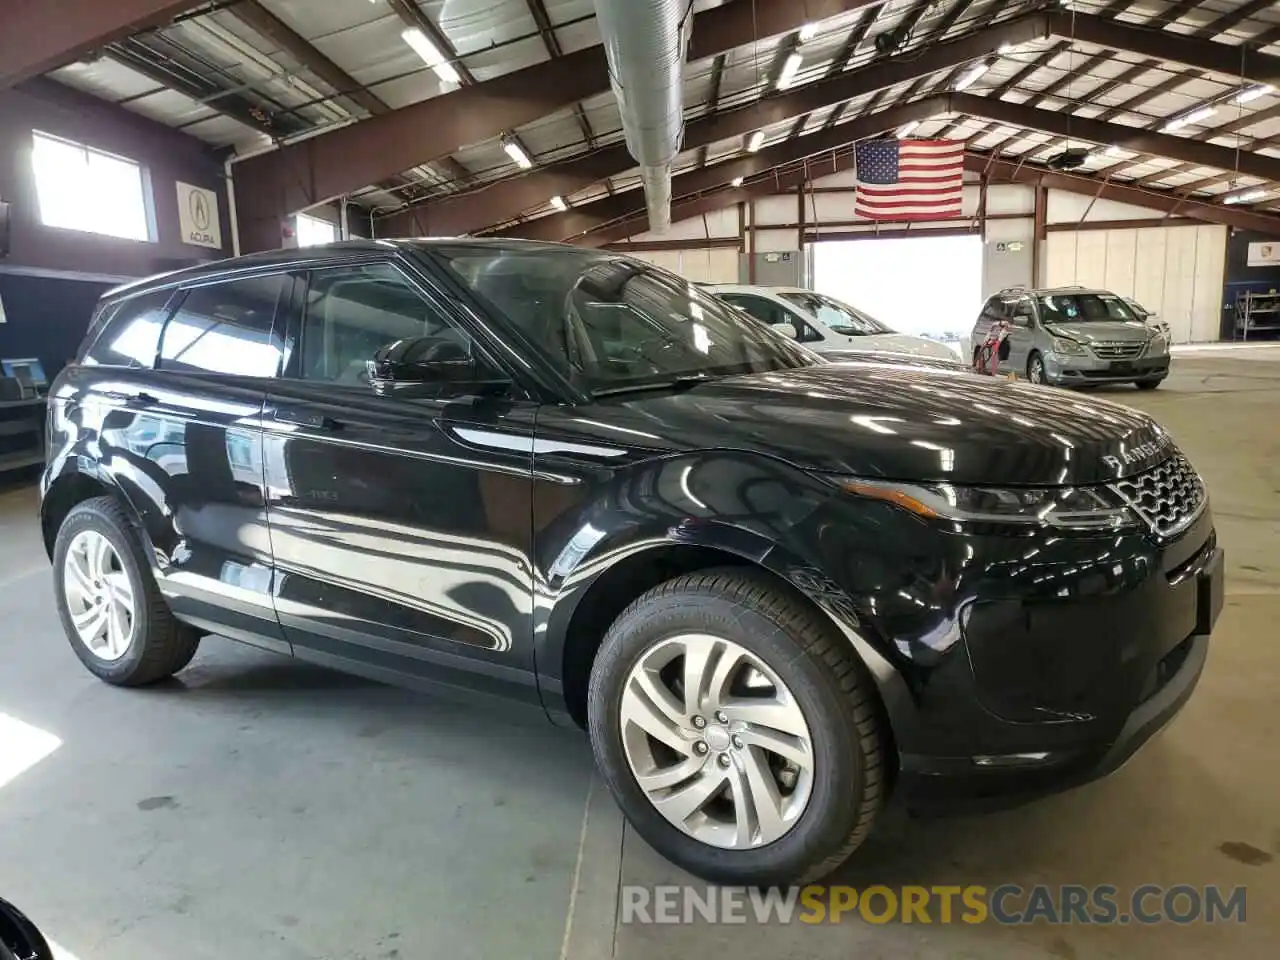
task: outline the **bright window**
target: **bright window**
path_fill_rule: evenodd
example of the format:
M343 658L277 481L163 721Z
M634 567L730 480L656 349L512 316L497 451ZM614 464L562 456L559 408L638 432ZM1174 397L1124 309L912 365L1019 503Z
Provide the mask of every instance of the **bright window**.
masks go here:
M140 164L76 143L33 131L33 165L41 220L44 225L140 241L152 241L146 196L145 173Z
M336 225L323 220L298 213L296 217L296 229L297 245L301 247L312 246L336 242L338 238L338 230Z

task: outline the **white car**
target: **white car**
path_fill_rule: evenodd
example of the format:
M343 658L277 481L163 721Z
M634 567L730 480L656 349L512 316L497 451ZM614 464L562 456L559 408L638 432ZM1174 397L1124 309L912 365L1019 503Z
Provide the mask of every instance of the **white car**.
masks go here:
M781 328L799 342L819 353L850 350L882 352L956 361L959 355L944 343L917 336L897 333L863 312L828 296L800 288L720 284L706 284L704 289L758 319Z

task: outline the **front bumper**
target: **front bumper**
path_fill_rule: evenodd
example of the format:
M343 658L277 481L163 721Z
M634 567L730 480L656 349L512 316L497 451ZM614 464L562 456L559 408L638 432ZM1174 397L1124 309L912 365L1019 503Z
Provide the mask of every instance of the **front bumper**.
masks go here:
M1048 528L1020 532L948 527L919 520L891 504L857 504L850 498L813 517L814 553L832 583L820 599L837 592L851 600L832 613L876 655L861 652L880 693L899 763L894 793L915 810L1001 805L1070 787L1113 771L1178 712L1193 690L1205 660L1207 640L1223 604L1223 559L1207 504L1191 525L1172 537L1160 537L1144 526L1105 533L1065 533Z
M1013 643L1028 640L1038 618L1022 604L1027 635L993 642L994 650L982 651L984 629L1010 630L1006 609L966 634L966 646L979 697L993 721L981 731L982 752L961 756L903 754L897 791L909 808L921 811L1003 807L1089 782L1115 771L1175 716L1191 696L1206 661L1210 634L1223 605L1223 554L1212 533L1198 552L1112 602L1068 613L1068 632L1081 634L1070 644L1065 632L1052 633L1039 648L1013 653ZM1122 633L1132 637L1113 664L1097 657L1102 647L1116 642ZM1102 670L1074 669L1065 661L1073 653L1103 665ZM1014 659L1016 664L983 662L993 656ZM1025 689L1009 690L1019 673ZM1090 633L1101 642L1085 642Z
M1050 352L1045 357L1045 375L1052 384L1066 386L1089 383L1122 382L1157 379L1167 376L1171 359L1167 353L1157 356L1144 356L1131 360L1104 360L1091 355L1062 355Z

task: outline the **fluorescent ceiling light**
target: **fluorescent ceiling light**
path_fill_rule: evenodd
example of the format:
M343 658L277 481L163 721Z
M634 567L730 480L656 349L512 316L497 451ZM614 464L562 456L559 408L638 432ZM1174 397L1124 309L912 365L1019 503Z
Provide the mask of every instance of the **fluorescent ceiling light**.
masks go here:
M1116 145L1110 145L1103 152L1105 156L1116 158L1123 156L1124 151Z
M568 205L562 196L558 195L555 195L550 198L550 205L557 210L561 211L565 211L568 209Z
M807 22L800 27L798 34L798 40L803 43L813 38L817 32L817 24L812 22Z
M518 166L523 169L528 169L532 167L532 161L518 142L512 138L508 138L503 141L503 149Z
M904 138L919 126L920 121L916 120L912 120L898 128L895 135L900 139Z
M746 150L753 153L759 150L763 143L764 139L764 132L761 130L757 130L750 135L746 145Z
M419 28L408 28L401 33L402 38L443 81L457 84L461 84L461 77L456 69L428 37Z
M1232 98L1232 102L1236 104L1244 104L1260 98L1274 92L1275 88L1269 84L1258 84L1242 90Z
M744 178L742 176L734 177L731 182L731 186L735 188L741 187L743 183Z
M1000 45L997 50L997 53L1001 55L1007 55L1013 52L1017 49L1017 44L1006 42Z
M1206 105L1182 116L1173 118L1162 128L1164 132L1172 132L1208 118L1217 112L1216 106Z
M785 61L776 83L776 88L780 90L787 89L791 84L802 62L802 55L797 51L790 54Z
M968 88L989 70L991 65L988 61L984 60L971 65L955 82L953 89L957 91L962 91Z
M1263 198L1267 193L1266 189L1258 188L1254 188L1241 193L1230 196L1223 199L1223 204L1231 204L1250 203Z

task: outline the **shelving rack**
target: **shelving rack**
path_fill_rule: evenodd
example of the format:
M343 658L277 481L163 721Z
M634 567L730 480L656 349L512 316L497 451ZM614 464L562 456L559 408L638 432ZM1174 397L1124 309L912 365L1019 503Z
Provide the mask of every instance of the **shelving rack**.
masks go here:
M1243 340L1247 341L1250 331L1269 330L1280 330L1280 293L1272 292L1243 291L1237 294L1235 308L1236 334Z

